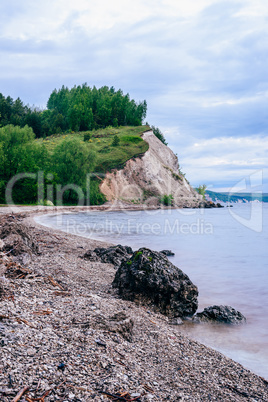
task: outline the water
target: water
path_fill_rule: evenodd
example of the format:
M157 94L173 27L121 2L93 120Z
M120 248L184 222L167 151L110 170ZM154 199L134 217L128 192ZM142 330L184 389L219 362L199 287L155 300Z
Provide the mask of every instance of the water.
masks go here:
M199 288L199 312L208 305L219 304L230 305L243 313L247 319L247 325L236 326L188 323L179 327L179 330L208 346L215 348L268 380L268 326L267 322L268 312L268 272L267 253L268 227L267 223L268 213L268 204L254 204L236 205L232 208L199 210L168 210L123 212L99 212L53 215L47 215L36 218L39 223L83 236L131 246L135 249L146 247L156 250L171 249L176 255L169 260L182 269Z

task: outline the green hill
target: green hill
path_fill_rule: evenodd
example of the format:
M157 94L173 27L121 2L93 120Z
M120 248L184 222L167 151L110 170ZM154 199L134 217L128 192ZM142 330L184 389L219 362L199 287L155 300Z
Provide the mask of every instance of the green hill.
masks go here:
M129 159L142 155L148 150L148 145L141 137L144 132L151 128L148 126L138 126L136 127L126 126L116 128L112 127L90 131L71 133L63 135L58 134L47 137L44 139L38 139L37 142L44 145L50 154L52 155L56 147L67 139L78 139L96 152L96 163L94 168L94 172L99 173L104 173L115 168L122 168ZM116 136L118 139L118 144L114 143Z
M136 126L108 127L90 131L56 134L43 138L36 139L31 128L27 126L23 128L11 125L0 128L0 203L6 203L5 193L7 184L18 174L22 175L12 187L12 197L15 202L21 204L34 204L38 199L41 204L47 199L58 205L67 204L75 204L84 197L84 202L92 204L100 204L106 201L104 196L99 189L99 184L105 173L114 169L122 169L128 160L143 155L148 149L148 143L141 138L143 133L151 128L147 126ZM42 183L37 183L38 176Z

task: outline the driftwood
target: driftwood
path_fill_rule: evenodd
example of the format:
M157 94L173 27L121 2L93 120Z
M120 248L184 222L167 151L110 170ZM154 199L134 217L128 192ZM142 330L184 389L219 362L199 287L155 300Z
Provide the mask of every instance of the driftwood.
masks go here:
M58 287L62 290L65 291L67 290L65 289L56 281L56 279L55 281L53 277L49 276L47 276L48 280L52 283L53 286Z
M29 387L30 386L25 386L24 388L20 390L16 396L12 401L13 402L18 402L25 392L28 391Z

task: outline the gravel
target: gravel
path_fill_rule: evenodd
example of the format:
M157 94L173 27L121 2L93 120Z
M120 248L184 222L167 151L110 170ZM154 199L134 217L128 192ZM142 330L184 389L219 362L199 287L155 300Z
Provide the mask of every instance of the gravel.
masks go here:
M30 262L24 266L25 272L18 278L14 273L14 264L12 277L5 275L5 267L12 262L12 256L0 253L0 353L0 401L12 401L20 391L24 391L19 400L28 402L37 401L117 401L268 401L268 382L222 354L182 335L178 325L172 325L164 315L148 310L147 306L120 299L115 289L111 286L115 273L114 265L84 260L81 256L88 250L111 245L82 238L39 226L33 220L29 213L22 222L27 225L38 246L39 254L32 254Z

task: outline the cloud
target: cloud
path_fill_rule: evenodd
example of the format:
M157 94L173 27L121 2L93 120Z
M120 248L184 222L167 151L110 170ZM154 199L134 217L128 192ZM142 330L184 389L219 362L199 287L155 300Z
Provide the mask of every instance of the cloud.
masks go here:
M37 2L33 0L3 0L0 4L0 91L15 98L19 96L24 102L44 106L53 89L66 85L70 87L85 82L92 86L108 85L120 88L138 101L146 98L148 105L147 120L165 132L170 146L178 152L187 173L191 178L203 176L214 180L225 181L227 169L230 178L242 173L242 161L245 169L251 169L245 162L249 156L253 167L264 164L263 142L267 135L268 119L268 85L267 72L268 52L267 5L265 0L235 0L229 1L207 0L193 0L189 2L170 0L123 0L91 2L87 0L61 0ZM251 158L248 152L251 147L235 140L255 140L253 148L256 155ZM217 156L216 139L222 141L218 146L226 151L226 155ZM207 159L206 149L213 150L215 159ZM238 150L238 157L232 156L231 147ZM198 154L194 146L195 142L200 144ZM239 156L239 152L245 152L243 161Z
M250 137L223 137L208 139L204 139L194 143L190 143L184 147L181 143L180 148L173 146L179 152L179 159L183 170L187 172L187 177L193 185L197 186L202 183L205 183L212 188L216 189L224 185L230 187L243 178L251 175L256 171L261 170L264 174L264 183L263 191L267 191L267 186L268 182L266 177L267 173L268 151L268 136L252 136Z

